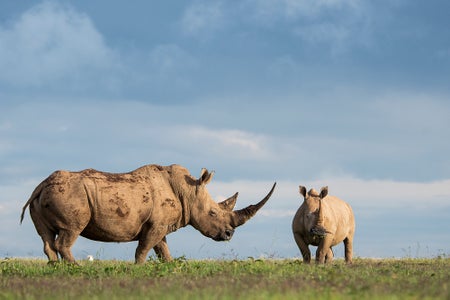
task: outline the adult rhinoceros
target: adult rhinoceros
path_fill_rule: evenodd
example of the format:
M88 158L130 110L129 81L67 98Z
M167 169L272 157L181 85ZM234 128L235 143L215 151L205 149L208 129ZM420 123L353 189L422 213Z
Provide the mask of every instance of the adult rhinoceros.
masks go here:
M38 185L23 208L21 218L22 223L26 208L30 205L30 214L37 231L44 243L44 251L50 262L58 261L58 252L62 259L71 262L75 261L70 249L80 235L92 240L111 242L139 241L135 254L135 263L144 263L148 253L153 247L159 258L168 261L172 260L166 241L166 235L184 226L191 225L204 235L218 241L230 240L235 228L243 224L249 219L265 204L272 194L276 184L272 188L268 195L258 203L233 212L238 193L218 204L213 201L206 188L215 173L202 169L199 179L191 176L186 168L176 165L167 166L147 165L130 172L117 174L102 172L90 168L79 172L56 171Z
M352 247L355 228L355 222L352 209L349 204L336 197L328 195L328 187L323 187L319 193L312 188L307 195L305 186L299 186L300 194L304 196L304 201L295 215L292 224L292 228L295 240L302 254L305 263L310 263L311 259L311 253L307 245L318 246L316 253L316 263L332 262L333 256L333 252L331 247L343 242L345 247L345 259L347 263L352 263Z

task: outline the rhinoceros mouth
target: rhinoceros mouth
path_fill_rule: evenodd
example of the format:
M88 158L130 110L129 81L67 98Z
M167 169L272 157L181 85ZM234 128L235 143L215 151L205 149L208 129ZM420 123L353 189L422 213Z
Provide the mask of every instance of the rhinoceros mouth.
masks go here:
M311 227L310 234L312 235L320 238L324 238L329 232L324 227L320 226L316 226L312 228Z
M232 237L234 233L234 230L232 229L228 230L225 230L224 232L217 235L211 238L214 240L217 241L226 241L231 240Z

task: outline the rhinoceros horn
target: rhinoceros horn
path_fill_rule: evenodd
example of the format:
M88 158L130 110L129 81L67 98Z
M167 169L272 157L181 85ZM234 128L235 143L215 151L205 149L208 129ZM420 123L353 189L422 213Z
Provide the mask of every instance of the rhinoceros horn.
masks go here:
M325 234L330 233L330 232L325 229L324 222L324 216L322 207L322 203L323 199L328 193L328 187L323 187L320 194L319 205L317 223L311 230L311 233L315 235L323 237L327 235Z
M326 186L321 189L319 203L319 208L317 226L323 228L324 228L324 216L322 206L323 197L324 198L327 196L328 192L328 187Z
M235 193L234 195L227 199L223 201L218 203L221 208L230 211L232 211L236 203L237 197L238 197L238 193Z
M260 208L268 201L272 194L275 188L276 184L276 181L270 191L261 201L254 205L250 205L246 208L234 211L233 222L233 226L236 227L242 225L252 217L253 217Z
M320 199L319 202L319 206L318 217L317 226L319 227L323 227L324 223L324 218L322 206L322 199Z

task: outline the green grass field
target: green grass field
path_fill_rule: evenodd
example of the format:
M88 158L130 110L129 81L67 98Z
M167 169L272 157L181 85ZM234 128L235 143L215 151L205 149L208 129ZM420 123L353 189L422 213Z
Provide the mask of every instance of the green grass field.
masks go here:
M5 259L0 261L0 299L187 299L450 299L450 258L442 257L431 259L388 259L378 260L357 258L352 265L348 266L342 261L338 260L329 265L304 265L301 260L288 259L284 260L186 260L181 258L169 263L161 263L155 260L150 260L144 265L135 265L131 262L117 261L81 261L79 266L62 263L49 265L43 260Z

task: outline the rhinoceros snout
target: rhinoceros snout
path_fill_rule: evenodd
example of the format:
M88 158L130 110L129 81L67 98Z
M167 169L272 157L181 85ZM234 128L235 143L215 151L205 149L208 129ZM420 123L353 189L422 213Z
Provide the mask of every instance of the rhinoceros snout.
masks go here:
M228 229L214 237L212 238L216 241L227 241L231 239L234 233L234 229Z
M226 230L225 233L226 240L230 240L232 237L234 233L234 230L232 229L230 230Z
M322 237L322 238L326 236L328 232L324 227L320 226L316 226L310 229L310 234L315 236Z

